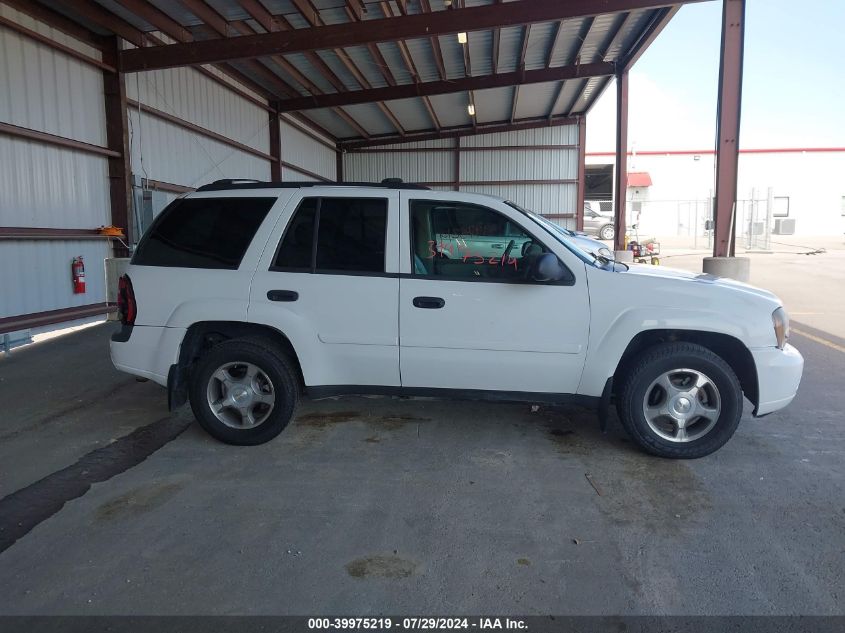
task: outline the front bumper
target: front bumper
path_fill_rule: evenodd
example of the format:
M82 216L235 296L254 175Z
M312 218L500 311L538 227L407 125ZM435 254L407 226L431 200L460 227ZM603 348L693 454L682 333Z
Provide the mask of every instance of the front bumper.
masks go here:
M758 417L774 412L789 405L795 396L802 376L804 361L799 351L788 343L783 350L775 348L752 349L751 352L756 366L758 385L758 403L753 414Z

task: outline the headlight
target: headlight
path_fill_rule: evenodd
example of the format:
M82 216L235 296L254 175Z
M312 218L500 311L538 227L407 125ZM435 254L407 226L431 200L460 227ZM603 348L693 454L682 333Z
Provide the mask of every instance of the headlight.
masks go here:
M789 337L789 318L785 310L781 306L772 313L772 319L777 342L777 347L783 349Z

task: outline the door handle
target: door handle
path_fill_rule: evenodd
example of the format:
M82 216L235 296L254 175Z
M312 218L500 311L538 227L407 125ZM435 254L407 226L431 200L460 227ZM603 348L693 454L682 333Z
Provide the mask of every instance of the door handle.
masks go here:
M282 302L292 302L298 300L298 292L287 290L269 290L267 293L268 300Z
M445 306L445 300L438 297L431 297L421 296L413 298L413 305L418 308L435 309L441 308Z

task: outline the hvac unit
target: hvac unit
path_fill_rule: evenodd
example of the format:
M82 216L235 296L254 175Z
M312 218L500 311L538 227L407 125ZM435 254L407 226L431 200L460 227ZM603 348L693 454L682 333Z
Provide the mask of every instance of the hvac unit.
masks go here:
M773 234L780 235L793 235L795 232L795 218L778 218L774 220L774 225Z

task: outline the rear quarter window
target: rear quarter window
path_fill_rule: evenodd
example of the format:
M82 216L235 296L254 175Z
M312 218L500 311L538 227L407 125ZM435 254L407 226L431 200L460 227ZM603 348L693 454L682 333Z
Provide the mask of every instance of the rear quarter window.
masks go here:
M216 269L237 269L258 229L275 201L276 197L243 197L239 198L184 198L175 201L160 214L138 245L132 261L133 265Z

